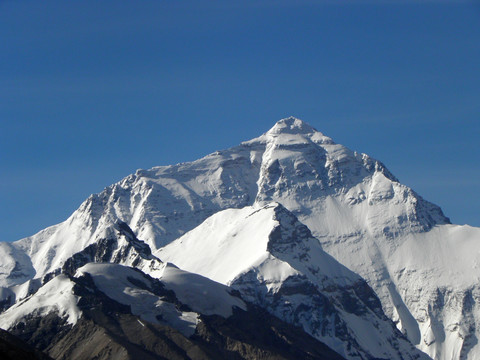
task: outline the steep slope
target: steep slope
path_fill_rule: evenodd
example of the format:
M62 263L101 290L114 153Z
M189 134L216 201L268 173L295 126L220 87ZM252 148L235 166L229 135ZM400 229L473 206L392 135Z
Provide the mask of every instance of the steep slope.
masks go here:
M238 289L244 298L265 308L273 314L289 322L302 327L310 334L328 345L337 352L350 359L406 359L427 358L407 341L383 314L380 303L366 283L323 251L317 239L313 238L307 227L300 223L294 215L279 204L271 204L263 207L250 207L222 211L209 218L199 226L157 252L161 260L172 262L184 269L200 274Z
M479 229L452 225L438 207L424 200L411 189L403 185L379 162L366 155L354 152L339 144L298 119L288 118L279 121L265 134L231 149L220 151L193 162L141 170L86 200L74 214L64 222L46 229L31 237L10 244L0 243L0 287L0 306L9 307L13 301L36 290L42 278L62 267L67 259L103 238L105 231L119 220L125 223L155 251L197 226L214 213L229 208L238 208L274 201L280 203L307 225L326 251L340 262L366 279L381 300L384 311L415 344L437 359L480 358L478 296L478 256L475 250L480 237Z
M478 250L480 242L480 229L467 226L443 225L424 233L411 233L396 237L395 242L383 244L379 251L383 259L384 271L388 272L389 278L378 279L376 286L380 295L383 291L387 293L385 301L391 300L392 306L390 315L398 324L399 328L421 349L436 359L480 359L480 348L478 341L480 334L480 273L479 269L480 257ZM344 263L352 268L363 269L361 261L367 257L363 254L356 258L344 259ZM344 244L347 249L352 244ZM377 239L378 243L383 239Z
M325 345L294 328L250 305L230 293L230 288L195 274L190 274L164 263L161 280L154 279L139 270L116 264L88 263L77 270L74 276L60 274L47 282L34 294L0 314L0 325L57 359L221 359L225 358L240 359L343 359Z
M129 308L132 314L152 323L159 323L168 325L189 336L195 331L198 313L178 310L175 302L168 298L168 295L161 284L148 277L138 270L114 264L95 264L91 263L80 268L74 277L64 274L60 274L49 281L39 289L36 293L11 307L0 315L0 327L4 329L15 329L22 328L28 324L31 318L38 318L43 319L53 314L62 319L62 327L74 326L82 316L82 310L81 301L86 299L89 292L97 291L97 297L101 297L100 292L109 298Z
M401 188L406 193L396 197L408 200L406 204L394 204L396 200L389 202L393 177L382 164L363 154L357 154L338 144L298 119L290 118L280 121L266 134L233 148L215 153L193 162L142 170L105 189L102 193L90 196L71 217L64 222L46 229L33 236L11 244L14 250L18 250L27 255L24 261L17 261L21 266L23 276L17 283L31 276L32 270L27 261L31 260L37 278L60 267L65 259L96 241L111 225L120 220L128 224L135 234L155 250L167 244L198 225L215 212L229 208L239 208L263 201L277 201L292 211L318 235L335 237L366 230L376 233L395 230L394 223L386 230L375 222L375 213L383 213L386 203L391 209L394 222L403 221L404 227L425 230L437 223L448 223L440 209L424 201L405 186ZM8 278L9 284L16 281L15 265L10 265L0 275L0 280ZM372 207L365 208L363 199L371 193ZM333 217L318 216L327 212L337 215ZM18 259L20 255L12 254L13 259ZM346 206L358 203L363 206ZM380 221L387 221L384 216Z
M135 267L154 276L158 270L163 269L163 265L156 257L152 255L149 246L137 238L130 228L120 220L116 220L93 239L90 244L83 248L69 242L72 240L67 237L61 251L54 251L58 249L54 245L48 252L50 256L44 258L44 264L39 256L33 256L40 265L38 269L30 272L30 280L26 281L29 277L22 278L23 283L7 287L9 284L21 281L17 277L6 276L0 283L5 286L0 288L0 305L5 309L22 299L33 294L47 281L62 273L73 276L78 268L90 262L99 262L119 264ZM14 244L5 244L14 249L16 254L20 254L20 258L26 263L33 264L25 252L16 248ZM60 267L54 268L51 272L45 273L47 261ZM17 261L14 257L7 256L4 261L8 263ZM48 250L48 243L42 246ZM79 252L72 252L79 247Z
M478 285L480 255L476 250L480 241L480 229L450 224L439 208L425 201L409 188L403 185L380 163L351 151L324 138L300 121L292 120L278 123L267 135L267 148L263 157L257 200L276 200L294 212L312 231L321 242L324 249L343 264L366 279L380 298L385 311L414 344L436 359L480 358L479 336ZM312 147L310 140L322 146Z
M108 187L101 193L90 196L65 222L47 228L32 236L13 243L0 243L0 254L5 255L0 268L0 286L6 287L22 283L31 278L39 278L61 267L66 259L90 245L105 237L105 232L119 220L128 224L137 236L142 239L154 250L170 242L199 224L212 214L222 209L243 206L253 203L256 195L256 185L260 164L256 159L261 157L263 144L245 147L241 146L230 150L216 153L194 162L155 168L148 170L139 170L118 183Z

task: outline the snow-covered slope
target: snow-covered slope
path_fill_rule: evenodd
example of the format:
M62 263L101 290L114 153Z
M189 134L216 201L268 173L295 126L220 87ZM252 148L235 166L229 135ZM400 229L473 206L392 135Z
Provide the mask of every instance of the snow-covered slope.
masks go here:
M159 277L166 288L173 291L180 302L186 304L196 312L206 315L219 315L226 318L231 316L235 307L243 310L247 310L246 303L239 298L231 294L231 289L228 287L197 274L184 271L170 264L165 264Z
M383 260L374 264L378 274L381 270L385 274L383 278L379 276L375 285L378 294L383 294L388 314L418 347L436 359L480 359L480 348L478 344L480 317L480 229L468 226L448 225L437 225L428 232L403 234L390 241L377 237L374 243L377 247L375 258L363 250L357 257L343 257L344 264L366 274L363 262L373 262L377 256ZM352 243L344 243L343 247L352 249Z
M347 269L323 251L317 239L313 238L309 230L297 220L295 216L278 203L260 207L246 207L242 209L231 209L219 212L194 229L156 253L162 260L171 262L188 271L200 274L238 289L244 298L267 309L273 314L303 328L312 335L328 345L340 354L351 359L381 358L386 359L408 359L421 358L422 354L413 347L383 315L380 304L374 294L360 277Z
M3 259L0 263L0 286L8 287L17 284L21 284L35 276L35 270L32 264L30 257L22 251L17 249L16 246L11 243L0 242L0 259Z
M91 276L97 288L110 298L122 304L130 306L132 314L138 316L143 320L153 323L164 323L178 330L185 335L189 336L194 333L198 320L199 314L192 312L180 311L173 303L166 301L152 290L155 284L147 278L139 271L135 271L134 269L114 264L100 264L90 263L80 268L77 272L76 277L88 274Z
M398 226L422 231L436 224L449 222L438 208L424 201L410 190L393 181L403 193L393 197L392 176L380 163L363 154L357 154L338 144L298 119L291 118L280 121L266 134L231 149L214 153L194 162L142 170L105 189L102 193L90 196L65 222L46 229L31 237L12 243L13 247L30 257L37 278L62 266L64 260L102 237L107 229L119 219L128 224L135 234L155 251L201 223L209 216L222 209L239 208L263 201L277 201L293 212L318 236L333 238L364 231L371 233L393 233ZM0 276L10 282L16 282L14 268L10 266ZM25 261L19 263L26 277L31 275L32 270ZM384 214L386 205L391 217L382 216L377 220L377 214ZM326 213L336 216L319 216ZM369 201L363 201L369 195Z
M0 244L0 285L6 289L0 291L7 304L16 283L18 292L27 293L39 284L35 280L28 286L21 284L30 279L40 279L62 267L72 255L105 238L105 232L120 220L126 224L155 251L191 230L220 210L278 202L297 216L321 243L324 250L350 269L361 275L376 292L387 315L393 319L412 342L437 359L479 358L480 316L478 309L478 267L477 244L480 240L479 228L452 226L439 208L423 199L411 189L403 185L378 161L338 144L299 119L289 118L278 121L267 133L233 148L215 153L193 162L142 170L88 198L72 216L64 222L46 229L28 238L9 244Z
M68 324L75 324L81 315L81 312L77 305L79 298L73 292L74 282L64 275L59 275L49 282L33 295L27 299L14 305L0 315L0 328L7 329L19 323L28 317L45 316L52 312L57 314L61 317L65 319Z
M66 259L90 245L105 237L105 231L119 220L128 224L137 236L148 244L154 250L170 242L195 227L215 212L225 208L245 206L254 202L256 194L256 184L260 163L254 159L260 157L264 147L261 143L246 147L242 146L226 151L213 154L195 162L154 168L150 170L139 170L118 183L108 187L101 193L92 195L64 222L47 228L32 236L9 244L0 244L0 254L5 255L0 268L0 286L9 286L23 282L32 277L39 278L61 267Z
M153 274L155 270L159 265L158 259L151 255L151 250L147 244L137 238L130 228L120 220L116 219L98 230L95 236L80 243L75 241L75 237L59 237L57 232L54 232L50 241L37 242L35 237L29 238L27 242L21 241L13 243L0 243L0 250L4 252L3 264L4 271L0 280L0 286L16 289L22 287L26 280L35 279L42 280L46 276L50 278L58 274L63 270L72 272L80 266L90 262L108 262L137 267L149 274ZM68 233L68 224L63 223L46 230L57 228L64 228L61 232ZM26 269L18 275L19 269ZM84 225L82 230L88 228ZM75 233L75 228L71 231Z
M199 321L199 314L212 315L219 315L225 317L231 316L234 306L246 311L246 304L240 299L230 294L229 288L199 275L188 273L168 264L162 264L160 282L133 268L111 263L88 263L78 269L73 277L65 274L60 274L44 284L37 292L14 305L0 315L0 328L7 329L11 328L34 317L43 316L53 313L70 325L75 325L82 314L79 304L81 297L74 287L82 285L82 289L93 293L99 290L109 298L121 304L129 306L131 313L150 323L165 324L174 328L187 336L191 336L194 332ZM172 291L180 302L194 311L183 311L179 309L179 305L173 301L171 296L166 296L164 291L157 291L163 287ZM94 288L84 285L79 279L86 276L93 280Z
M160 358L179 359L213 359L236 358L250 359L265 358L294 359L298 358L339 360L343 358L325 345L296 328L292 327L262 310L243 301L228 287L197 274L191 274L164 262L156 272L161 277L157 280L137 269L113 263L87 263L76 270L74 276L67 274L74 268L68 267L41 286L35 293L20 301L0 314L0 327L8 330L57 359L156 359Z

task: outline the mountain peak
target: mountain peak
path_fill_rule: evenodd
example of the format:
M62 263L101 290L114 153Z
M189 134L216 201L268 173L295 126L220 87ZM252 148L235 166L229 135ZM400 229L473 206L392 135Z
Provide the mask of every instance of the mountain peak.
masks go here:
M297 118L292 116L280 120L266 133L269 134L306 134L318 132L317 130L305 122Z

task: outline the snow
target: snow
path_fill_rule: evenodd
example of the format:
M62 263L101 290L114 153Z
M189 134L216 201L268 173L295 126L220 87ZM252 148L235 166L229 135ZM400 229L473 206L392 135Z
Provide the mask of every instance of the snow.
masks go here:
M40 278L52 271L61 267L65 260L94 242L96 238L94 230L87 225L91 221L87 213L78 210L68 219L62 223L48 228L31 237L20 240L11 244L16 248L29 256L36 272L34 276ZM104 229L99 230L104 232Z
M308 267L315 268L324 278L335 279L336 283L344 285L356 282L360 278L344 267L323 251L315 239L302 239L304 245L308 245L309 259L299 260L299 255L295 252L276 252L272 256L272 251L267 249L272 231L281 223L276 219L279 206L283 209L280 204L272 203L266 205L224 210L213 215L196 228L155 253L163 262L171 262L180 268L193 273L197 273L214 280L227 285L239 276L254 268L262 279L268 280L269 284L280 283L289 277L302 273L312 277L314 281L318 281L318 276L312 274ZM294 236L292 233L285 236Z
M243 209L229 209L218 213L209 218L203 223L192 231L187 233L170 245L158 251L155 255L165 262L172 262L183 270L200 274L223 284L227 284L239 274L248 270L251 265L259 263L268 256L267 249L268 236L275 223L272 211L260 211L256 208L247 207ZM239 219L247 220L239 223ZM252 218L252 214L258 214Z
M26 315L33 315L44 316L52 312L58 313L60 317L65 318L68 324L74 325L81 316L81 312L77 305L79 297L73 294L73 288L74 284L69 278L64 275L59 275L44 285L32 296L27 299L12 306L0 315L0 328L7 329L23 320Z
M254 271L259 281L266 284L267 291L277 292L285 280L291 276L299 275L300 273L289 264L276 258L270 254L269 254L260 260L254 263L249 269ZM246 271L243 273L239 273L234 280L236 280L242 276Z
M388 332L381 331L384 329L374 329L378 331L372 331L371 324L370 322L366 320L347 312L342 312L342 315L346 320L349 325L350 331L355 334L355 338L359 343L362 348L369 349L375 358L384 359L388 359L392 356L387 352L383 351L383 349L388 348L387 338L383 335ZM375 324L381 328L382 324ZM377 332L375 337L375 332Z
M15 285L9 288L13 291L14 295L15 293L15 298L17 301L25 298L36 292L42 285L41 280L39 279L31 279L19 285Z
M336 349L341 349L340 353L348 358L356 358L355 352L342 339L335 337L336 329L332 328L330 337L325 337L323 327L329 324L324 318L322 303L316 303L309 299L314 293L307 295L312 287L324 292L333 304L342 303L338 296L362 281L360 277L343 266L322 250L320 244L296 218L282 206L276 203L271 203L263 206L252 206L239 209L229 209L214 214L203 223L155 253L161 260L171 262L185 270L197 273L224 284L230 284L241 292L249 301L256 302L269 309L275 315L301 326L312 335ZM411 351L404 340L395 345L388 342L396 335L391 324L376 316L373 310L367 308L364 316L343 311L334 313L341 316L339 322L362 324L351 328L352 337L364 347L370 356L389 358L399 358L396 347L405 352ZM303 314L304 310L309 313L306 319ZM370 338L379 340L366 341Z
M297 135L298 134L306 134L318 132L308 124L292 116L287 118L279 120L267 133L268 135L289 134Z
M422 273L426 284L431 284L437 287L448 287L454 285L458 288L466 289L480 282L480 229L464 225L438 225L428 232L424 233L406 235L389 262L390 269L393 273L397 273L406 268L413 271Z
M141 319L153 323L160 323L170 325L187 336L193 335L198 321L198 314L191 312L183 312L176 309L175 305L165 301L159 296L148 290L150 280L139 271L121 265L113 264L102 264L90 263L77 270L76 277L80 276L86 273L91 275L96 286L110 298L120 303L131 307L132 314L139 316ZM133 279L141 283L145 284L145 288L141 288L130 280Z
M182 303L186 304L195 311L207 315L219 315L226 318L231 316L235 307L246 310L246 305L241 299L230 294L231 289L221 284L199 275L187 272L179 269L167 263L160 278L160 279L167 289L174 291L177 297Z
M186 336L192 336L199 321L199 313L206 315L219 315L225 317L231 316L235 307L246 310L246 304L239 298L230 294L231 289L197 274L192 274L179 269L169 264L162 264L161 269L157 269L157 273L161 275L160 280L167 289L174 291L180 302L190 307L194 311L180 311L174 303L166 301L162 296L157 295L153 289L155 280L136 269L117 264L103 263L89 263L78 269L74 277L80 277L86 274L91 276L97 288L110 298L122 304L130 306L133 315L137 315L140 319L148 322L168 325L178 330ZM77 306L80 297L73 294L74 282L62 274L54 278L38 289L36 293L18 302L0 315L0 327L7 329L20 322L29 316L43 316L53 312L57 313L59 317L65 318L68 324L74 325L81 316L81 312ZM33 284L26 283L12 288L0 288L0 301L23 293L28 295L27 288L38 284Z
M461 351L470 358L480 357L480 346L467 339L466 334L480 339L480 321L479 294L480 261L477 249L480 239L479 228L451 225L439 208L423 199L411 189L403 185L379 162L365 154L356 153L339 144L297 118L281 119L271 130L234 148L216 152L196 161L138 171L86 200L74 214L64 222L46 229L30 237L8 245L0 242L0 286L9 287L23 283L33 278L39 279L49 272L59 268L70 256L99 240L103 231L119 219L127 223L139 238L146 241L154 252L185 234L185 241L209 261L202 265L199 255L185 261L184 265L226 284L249 269L257 269L278 284L282 277L299 272L309 275L302 262L293 263L294 259L280 259L267 253L264 232L273 225L265 214L265 223L259 220L256 229L245 229L228 223L228 213L220 213L217 225L220 238L231 238L235 230L243 242L232 242L236 250L231 253L217 242L211 252L225 255L229 261L208 257L209 249L189 238L189 231L206 232L205 220L222 210L233 211L251 206L258 208L276 201L292 212L310 229L325 251L337 260L366 279L380 298L384 311L420 348L438 359L458 359ZM312 264L327 262L312 257ZM466 324L467 331L460 327L455 323ZM252 241L258 231L259 243ZM322 272L336 267L328 265ZM337 282L343 276L337 273Z
M0 286L7 287L17 284L21 284L35 275L35 270L30 259L26 254L19 250L11 243L0 242Z

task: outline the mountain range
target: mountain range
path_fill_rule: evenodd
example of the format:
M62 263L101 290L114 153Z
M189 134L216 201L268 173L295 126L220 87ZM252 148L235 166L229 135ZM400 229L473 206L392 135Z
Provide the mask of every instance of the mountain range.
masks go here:
M85 200L67 220L16 242L0 242L0 327L54 359L66 359L203 358L434 359L480 359L480 286L480 228L452 224L440 209L397 180L380 161L345 148L298 118L281 119L265 134L232 148L216 152L196 161L138 171Z

